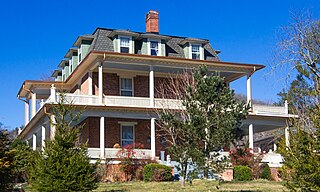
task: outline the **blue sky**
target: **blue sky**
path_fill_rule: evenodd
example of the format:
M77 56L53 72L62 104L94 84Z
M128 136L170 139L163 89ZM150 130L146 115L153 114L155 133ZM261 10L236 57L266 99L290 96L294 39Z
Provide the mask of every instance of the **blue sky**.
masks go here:
M24 107L23 102L18 100L16 96L19 89L24 80L34 80L39 79L54 70L67 51L79 35L90 34L98 27L125 29L145 32L145 14L151 9L159 11L160 17L160 33L171 35L205 38L210 40L214 48L223 51L220 55L221 60L226 61L265 64L267 68L254 74L253 79L253 98L268 101L277 101L276 94L286 85L283 79L285 72L281 72L271 75L266 75L270 69L271 54L276 42L275 35L278 28L289 23L290 17L290 11L308 8L319 18L320 4L317 0L280 0L259 1L255 0L241 1L223 1L209 0L205 1L169 0L145 0L123 1L96 0L86 1L59 1L22 1L12 0L2 2L0 8L0 18L1 23L0 34L1 39L0 54L1 58L0 63L1 68L0 89L0 122L11 129L23 124L24 114ZM240 93L246 93L246 80L241 79L231 85Z

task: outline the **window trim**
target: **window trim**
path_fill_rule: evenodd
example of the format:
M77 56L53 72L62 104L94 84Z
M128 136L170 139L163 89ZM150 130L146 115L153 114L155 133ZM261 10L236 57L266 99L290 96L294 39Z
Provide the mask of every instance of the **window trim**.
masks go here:
M137 124L137 122L118 122L120 125L120 146L123 147L122 144L123 139L122 134L122 127L125 126L132 126L133 136L132 142L134 145L135 141L135 127Z
M81 56L82 58L82 45L81 43L78 49L78 66L81 62L82 60Z
M200 58L199 60L204 60L204 52L202 44L193 43L189 43L189 59L192 59L192 46L199 46Z
M132 46L133 42L132 41L132 37L130 36L125 36L119 35L118 38L118 50L117 50L120 54L121 52L121 45L120 47L121 43L121 38L129 38L129 54L132 54L133 53Z
M133 77L125 76L120 76L119 79L119 96L126 97L134 97L134 78ZM121 79L131 79L132 85L132 96L127 96L121 95L121 89L122 91L121 86Z
M147 51L148 55L151 55L151 41L158 42L158 55L156 56L162 56L162 52L161 45L162 47L161 40L159 39L149 39L148 37L147 42Z

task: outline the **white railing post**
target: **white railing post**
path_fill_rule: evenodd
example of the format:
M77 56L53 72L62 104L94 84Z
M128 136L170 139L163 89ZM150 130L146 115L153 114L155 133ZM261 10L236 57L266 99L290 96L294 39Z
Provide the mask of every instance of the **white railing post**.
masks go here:
M27 99L25 102L25 127L29 122L29 102Z
M56 89L54 85L54 84L51 85L50 94L51 102L54 103L58 102L57 101L56 94Z
M99 84L98 82L99 88L99 104L103 104L103 64L101 61L98 66L98 80Z
M247 104L250 104L250 107L252 107L252 94L251 79L251 75L248 74L247 77Z
M154 159L156 155L156 151L155 138L155 118L151 118L151 158Z
M36 93L32 92L31 94L31 98L32 102L31 107L32 111L31 109L32 115L32 117L34 117L36 113L36 104L37 106L36 101Z
M55 136L56 126L56 122L55 115L51 114L50 119L51 119L50 122L51 120L50 127L51 125L50 130L50 135L52 140L53 140Z
M290 141L289 138L290 140L289 136L290 138L289 133L289 127L287 127L289 126L285 127L285 141L286 147L289 147L290 143Z
M284 104L285 108L285 114L289 114L288 109L288 101L286 99Z
M249 147L252 151L253 154L254 145L254 143L253 134L254 134L253 129L253 124L250 124L249 127Z
M149 79L149 88L150 102L150 106L153 107L154 107L154 69L152 65L150 66Z
M37 140L35 132L32 136L32 140L33 138L32 143L32 148L35 152L36 148L36 138Z
M100 158L103 159L105 158L105 117L100 117Z
M41 144L42 150L44 150L45 142L46 128L47 127L43 126L41 128L41 134L42 132L41 137Z

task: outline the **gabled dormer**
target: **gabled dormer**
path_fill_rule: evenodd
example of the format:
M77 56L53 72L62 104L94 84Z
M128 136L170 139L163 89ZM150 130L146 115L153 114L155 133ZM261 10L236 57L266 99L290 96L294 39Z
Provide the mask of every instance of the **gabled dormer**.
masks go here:
M134 54L135 52L135 43L134 39L138 37L140 35L137 33L126 30L115 30L111 32L108 37L112 39L113 39L114 50L115 52L124 53Z
M84 58L85 58L89 51L89 49L91 45L94 38L94 36L92 35L82 35L84 36L79 36L76 41L73 45L73 46L78 48L78 61L77 65L79 65ZM74 67L73 71L75 69Z
M185 56L185 58L199 60L204 60L204 46L210 42L207 40L198 39L192 38L185 38L184 40L180 42L180 44L183 48Z
M78 48L70 48L65 56L66 59L69 60L69 71L68 73L70 74L75 70L78 65L79 61L78 63Z
M64 81L69 77L70 73L69 64L69 60L63 60L59 63L58 67L61 68L62 72L61 77L62 75L61 80L62 81Z
M55 70L52 75L52 76L55 80L56 81L62 81L62 69L57 69L59 70Z
M140 35L139 39L142 39L142 44L141 53L146 55L157 56L166 56L166 41L170 39L170 37L156 34L152 33L146 33Z

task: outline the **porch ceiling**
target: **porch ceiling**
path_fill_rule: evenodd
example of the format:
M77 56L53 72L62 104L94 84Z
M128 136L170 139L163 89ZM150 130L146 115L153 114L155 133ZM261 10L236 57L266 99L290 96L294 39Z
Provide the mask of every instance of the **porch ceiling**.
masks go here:
M256 133L267 131L274 130L274 129L283 128L287 126L287 122L288 118L284 117L267 116L255 115L249 115L247 119L243 121L243 123L242 130L243 130L245 135L248 135L248 129L250 124L253 124L253 132Z

